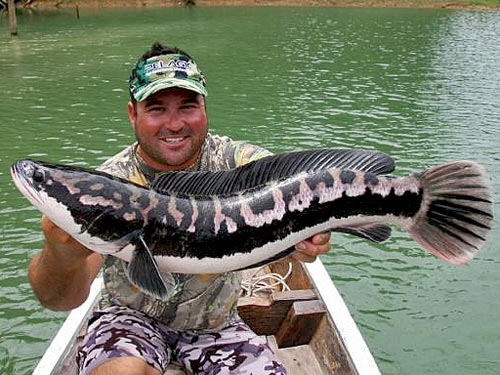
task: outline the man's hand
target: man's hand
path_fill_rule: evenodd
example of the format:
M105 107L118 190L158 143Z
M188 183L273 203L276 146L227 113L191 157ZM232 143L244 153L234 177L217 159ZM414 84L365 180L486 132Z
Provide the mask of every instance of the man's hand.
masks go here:
M103 263L103 259L101 255L90 250L75 240L67 233L43 216L41 224L45 237L44 249L32 259L28 271L28 277L36 296L44 306L54 310L67 310L75 308L85 301L88 295L91 284Z
M296 251L291 254L291 257L297 260L305 262L314 262L318 255L327 253L331 249L330 238L330 233L330 232L317 234L310 238L301 242L294 247Z
M66 232L57 226L44 215L42 215L41 226L45 236L46 242L46 248L53 252L60 262L63 262L70 266L73 261L78 262L78 259L84 258L94 253L78 242Z

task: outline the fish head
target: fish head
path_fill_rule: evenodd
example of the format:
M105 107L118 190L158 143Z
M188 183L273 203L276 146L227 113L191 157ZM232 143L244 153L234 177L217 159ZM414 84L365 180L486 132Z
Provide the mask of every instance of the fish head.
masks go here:
M109 254L117 252L127 244L131 236L141 228L143 224L138 214L127 204L132 196L139 196L143 193L139 187L101 172L97 172L75 167L66 166L31 160L22 160L12 164L11 171L12 179L19 190L30 202L58 226L88 248L104 254Z
M26 198L36 207L44 213L43 209L46 205L47 196L41 193L43 192L47 179L46 169L42 165L30 160L22 160L13 164L11 168L11 175L15 185Z

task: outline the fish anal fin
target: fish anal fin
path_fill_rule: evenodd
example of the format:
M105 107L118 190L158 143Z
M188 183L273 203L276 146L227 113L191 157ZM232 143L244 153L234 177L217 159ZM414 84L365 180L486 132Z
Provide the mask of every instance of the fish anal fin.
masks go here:
M168 292L168 289L165 281L162 276L156 260L155 260L151 251L145 242L142 236L138 236L138 238L135 242L136 247L133 258L131 260L128 267L128 276L131 282L149 294L160 299L166 296Z
M361 226L343 227L332 229L333 231L350 234L366 239L376 242L383 242L390 238L391 234L391 229L389 226L381 224L368 224Z

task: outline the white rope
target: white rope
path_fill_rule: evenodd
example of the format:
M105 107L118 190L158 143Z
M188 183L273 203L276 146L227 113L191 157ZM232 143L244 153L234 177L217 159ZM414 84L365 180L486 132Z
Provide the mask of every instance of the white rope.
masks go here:
M240 296L258 296L267 295L275 291L289 291L290 289L286 282L287 278L292 274L292 263L288 263L288 272L284 276L278 273L272 273L274 272L259 274L265 269L266 265L256 269L248 278L242 281Z

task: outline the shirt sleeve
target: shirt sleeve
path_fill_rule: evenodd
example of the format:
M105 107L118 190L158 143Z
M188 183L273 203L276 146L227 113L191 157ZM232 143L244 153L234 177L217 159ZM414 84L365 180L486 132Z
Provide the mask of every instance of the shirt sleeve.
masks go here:
M105 172L114 176L119 177L143 186L147 186L148 182L147 179L138 167L134 155L136 144L135 142L134 144L126 148L103 163L96 169L99 171Z
M249 143L245 142L238 141L234 143L233 147L234 153L234 159L235 167L241 166L262 158L273 154L271 152L261 147L253 145Z

